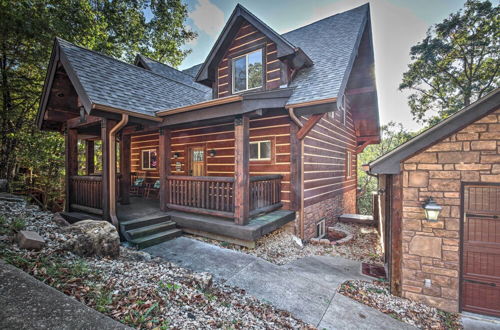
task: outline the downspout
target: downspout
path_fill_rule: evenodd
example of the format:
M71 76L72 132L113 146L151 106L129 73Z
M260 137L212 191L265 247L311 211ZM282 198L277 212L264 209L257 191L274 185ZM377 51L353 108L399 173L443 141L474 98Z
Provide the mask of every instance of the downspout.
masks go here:
M300 140L301 155L300 162L300 169L301 173L300 178L301 195L300 202L300 210L299 214L300 220L300 234L301 240L304 236L304 200L303 196L304 186L304 166L303 162L304 144L303 140ZM295 124L296 124L300 127L303 127L303 124L296 115L294 111L294 108L290 108L288 109L290 117Z
M116 133L125 126L128 122L129 118L128 114L122 114L121 120L110 130L108 138L109 138L110 147L109 162L110 162L109 169L109 195L110 202L109 207L110 217L113 225L118 229L119 224L118 219L116 213Z

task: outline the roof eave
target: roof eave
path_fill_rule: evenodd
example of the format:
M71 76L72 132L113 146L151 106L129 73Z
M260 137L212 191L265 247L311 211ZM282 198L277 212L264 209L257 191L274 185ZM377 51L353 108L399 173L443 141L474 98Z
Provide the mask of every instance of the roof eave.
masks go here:
M477 120L478 120L490 112L500 108L500 88L498 88L487 95L466 107L456 113L438 124L430 128L401 145L392 151L369 163L369 172L373 174L396 174L400 173L400 164L407 159L462 129Z

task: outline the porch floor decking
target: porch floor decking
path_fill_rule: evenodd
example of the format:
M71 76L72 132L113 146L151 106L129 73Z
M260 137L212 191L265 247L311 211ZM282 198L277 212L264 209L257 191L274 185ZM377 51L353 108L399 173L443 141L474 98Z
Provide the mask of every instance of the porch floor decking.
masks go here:
M233 220L219 217L192 213L171 210L163 213L159 208L159 200L147 199L136 197L132 197L128 205L117 204L117 215L120 222L147 218L162 217L169 215L174 222L187 233L218 239L230 241L231 239L245 243L253 242L263 236L283 226L289 222L295 220L295 212L286 210L277 210L251 219L248 224L243 226L235 224Z

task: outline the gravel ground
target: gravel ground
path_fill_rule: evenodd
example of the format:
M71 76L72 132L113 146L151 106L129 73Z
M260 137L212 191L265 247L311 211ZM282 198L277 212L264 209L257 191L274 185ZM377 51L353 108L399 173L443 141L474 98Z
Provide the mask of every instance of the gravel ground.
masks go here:
M417 327L421 329L462 329L462 326L459 314L446 312L426 305L403 298L394 296L389 293L389 287L387 283L379 281L369 281L354 280L344 282L339 288L339 292L344 295L374 308L399 320Z
M114 260L103 258L82 258L60 248L65 238L57 224L52 221L52 214L24 204L0 201L0 257L68 295L117 320L137 328L172 329L198 329L213 328L236 329L312 329L314 328L293 317L286 311L279 310L248 295L242 290L211 281L213 277L207 273L195 273L171 263L165 262L146 253L123 247L119 258ZM24 226L25 230L35 230L46 240L47 246L38 252L22 250L13 242L13 234Z
M308 256L321 255L325 255L340 256L349 259L377 264L382 263L382 252L379 242L379 236L377 230L373 227L362 225L354 224L336 223L333 228L343 229L353 234L353 239L345 244L337 246L329 246L306 244L301 246L297 242L298 238L282 229L273 232L263 237L256 242L256 249L251 249L245 248L237 245L204 238L196 236L191 236L193 238L216 245L254 255L279 265L285 264L296 259Z

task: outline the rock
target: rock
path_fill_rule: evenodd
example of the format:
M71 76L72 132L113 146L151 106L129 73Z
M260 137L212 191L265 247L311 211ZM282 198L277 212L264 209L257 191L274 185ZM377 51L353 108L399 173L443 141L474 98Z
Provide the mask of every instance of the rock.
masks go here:
M213 278L212 274L204 272L205 273L195 273L192 275L194 284L204 291L211 287L213 282Z
M0 235L0 242L6 242L10 240L9 237L10 236L4 235Z
M311 238L309 242L314 245L316 245L320 244L320 239L318 238Z
M37 233L33 231L20 231L17 236L17 240L19 247L23 248L24 249L34 250L38 250L42 249L45 244L45 240Z
M304 247L301 239L294 235L291 236L293 241L299 248L303 248Z
M54 222L61 227L66 227L70 225L70 223L65 220L61 215L60 213L55 213L52 219L53 221Z
M71 225L63 228L63 233L66 233L67 241L63 244L63 248L81 256L87 257L96 255L96 256L116 258L120 255L120 240L119 235L115 227L110 223L105 221L91 220L83 220Z

